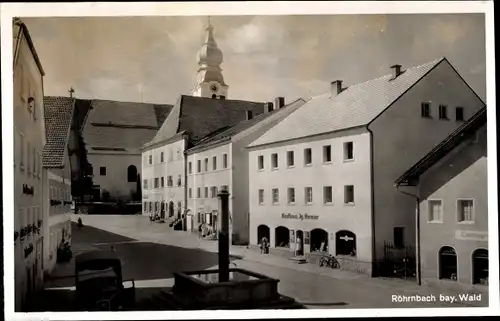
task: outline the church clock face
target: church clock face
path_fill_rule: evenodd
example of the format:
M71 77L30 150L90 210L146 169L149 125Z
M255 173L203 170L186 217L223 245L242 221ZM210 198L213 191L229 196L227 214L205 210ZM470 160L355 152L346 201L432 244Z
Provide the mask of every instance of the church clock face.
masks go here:
M212 84L210 87L211 91L215 93L218 91L218 88L216 84Z

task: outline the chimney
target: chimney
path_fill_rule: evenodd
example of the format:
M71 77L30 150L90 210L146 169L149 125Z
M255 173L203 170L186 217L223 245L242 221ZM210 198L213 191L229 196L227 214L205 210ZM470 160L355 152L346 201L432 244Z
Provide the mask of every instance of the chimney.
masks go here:
M265 113L270 112L274 111L273 110L273 103L271 102L267 102L266 104L265 102L264 111Z
M343 81L341 80L336 80L331 82L331 96L334 97L341 93L343 91L342 84Z
M402 69L401 71L402 66L398 64L396 64L392 66L391 67L393 71L393 75L392 79L394 79L398 77L398 76L402 74Z
M277 109L282 108L285 104L285 98L283 97L279 97L275 98L275 109Z
M250 110L246 110L245 112L246 116L246 120L251 120L252 118L252 111Z

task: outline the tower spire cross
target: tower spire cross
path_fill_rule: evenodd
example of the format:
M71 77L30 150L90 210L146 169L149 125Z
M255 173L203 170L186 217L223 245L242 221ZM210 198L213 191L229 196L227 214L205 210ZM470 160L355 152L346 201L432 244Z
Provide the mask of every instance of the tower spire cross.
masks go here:
M70 98L73 98L73 95L75 91L74 91L73 87L70 87L70 89L68 91L70 95Z

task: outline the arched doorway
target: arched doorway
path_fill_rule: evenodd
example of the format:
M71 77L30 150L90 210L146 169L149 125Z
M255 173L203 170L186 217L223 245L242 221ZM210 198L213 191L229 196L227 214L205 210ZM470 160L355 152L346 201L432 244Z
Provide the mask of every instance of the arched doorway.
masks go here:
M169 217L173 217L174 215L174 203L175 202L171 201L169 203Z
M472 254L472 284L483 284L487 285L488 283L489 272L488 257L488 250L484 249L476 249Z
M457 280L458 275L457 274L457 257L455 249L453 247L445 246L439 250L439 279L444 279Z
M328 234L325 230L321 229L313 229L310 233L311 252L327 252L328 250Z
M290 247L290 233L289 229L283 226L280 226L275 229L275 247Z
M265 237L268 241L269 243L270 239L270 228L266 225L259 225L257 229L257 243L260 244L262 243L262 238L264 238Z
M298 248L297 255L304 255L304 234L302 230L297 230L296 233L296 245Z
M134 165L129 165L127 169L127 182L131 182L136 183L137 181L137 175L138 175L136 166Z
M356 236L353 232L346 230L341 230L336 233L336 255L346 255L355 256L356 254Z

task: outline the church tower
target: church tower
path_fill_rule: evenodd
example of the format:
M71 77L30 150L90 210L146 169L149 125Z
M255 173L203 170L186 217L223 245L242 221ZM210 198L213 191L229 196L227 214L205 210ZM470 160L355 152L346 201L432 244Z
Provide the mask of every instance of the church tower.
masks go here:
M205 28L206 32L206 36L205 41L198 53L198 65L199 65L196 84L192 92L192 96L202 97L223 99L227 98L228 87L225 83L220 66L223 61L223 55L216 42L213 35L213 27L210 22L210 18L209 16L207 27Z

